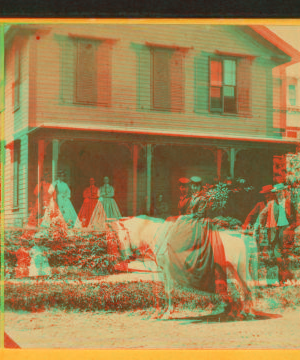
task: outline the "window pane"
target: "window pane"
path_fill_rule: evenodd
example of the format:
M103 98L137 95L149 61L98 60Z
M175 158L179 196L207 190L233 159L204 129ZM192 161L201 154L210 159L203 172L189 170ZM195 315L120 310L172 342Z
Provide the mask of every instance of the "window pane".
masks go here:
M233 60L224 60L224 85L235 86L236 84L236 62Z
M296 89L295 85L289 85L289 99L290 105L296 105Z
M210 104L211 110L218 109L219 111L222 107L222 95L221 88L219 87L211 87L210 92L210 100L211 100Z
M222 62L217 60L211 60L210 65L210 82L212 86L222 86Z
M235 95L234 87L226 86L224 86L224 97L234 97Z
M235 113L237 112L236 103L236 92L234 87L224 87L224 112L227 113Z

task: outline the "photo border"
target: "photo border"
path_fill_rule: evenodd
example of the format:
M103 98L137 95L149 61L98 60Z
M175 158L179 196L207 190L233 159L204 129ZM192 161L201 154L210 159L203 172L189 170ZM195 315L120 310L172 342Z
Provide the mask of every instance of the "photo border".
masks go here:
M125 360L142 360L181 359L186 359L235 360L270 359L274 360L293 359L300 359L300 350L251 350L247 349L227 350L191 350L131 350L127 349L121 350L92 350L72 349L68 350L62 349L20 349L16 350L8 349L3 349L4 345L4 253L4 217L1 216L1 315L0 329L1 333L0 358L4 360L27 359L25 360L38 359L48 360L52 359L61 360L69 359L74 360L95 359L104 358L102 359ZM60 23L69 24L73 23L82 24L179 24L227 25L281 25L300 26L300 19L232 19L202 19L186 18L182 19L166 18L157 19L147 18L136 19L116 18L107 19L75 18L8 18L4 19L0 19L1 34L0 45L0 63L4 56L4 35L3 24L51 24ZM4 135L4 129L3 125L4 113L3 109L4 99L3 83L2 82L0 95L1 139ZM0 66L0 82L3 78L4 72L4 62ZM4 196L1 197L1 215L3 215L4 203ZM4 153L5 152L1 151L1 175L2 174ZM1 188L4 189L4 177L2 176L1 183ZM2 151L4 144L1 140Z

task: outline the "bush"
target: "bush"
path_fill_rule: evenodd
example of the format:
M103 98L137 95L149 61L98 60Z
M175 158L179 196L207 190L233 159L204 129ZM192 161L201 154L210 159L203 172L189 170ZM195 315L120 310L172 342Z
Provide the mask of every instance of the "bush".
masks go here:
M74 235L56 238L56 240L50 239L41 239L39 245L44 248L48 256L49 265L52 267L73 266L86 270L95 270L99 273L107 274L114 272L114 267L120 259L117 246L115 246L115 253L110 253L111 244L117 242L114 233L110 232L100 233L101 234ZM22 245L29 250L33 244L33 237L36 231L30 233L26 230L12 230L5 232L5 268L14 268L17 263L16 252Z
M103 283L85 284L78 282L69 283L63 282L47 282L41 281L37 283L18 283L18 284L7 282L5 285L5 310L12 310L36 311L54 308L65 310L96 311L104 310L119 311L128 311L144 309L155 307L157 303L161 306L166 305L164 291L161 284L150 281L141 282ZM191 309L204 308L213 301L217 306L219 299L206 296L200 296L192 292L182 292L174 290L173 297L175 306L178 306Z

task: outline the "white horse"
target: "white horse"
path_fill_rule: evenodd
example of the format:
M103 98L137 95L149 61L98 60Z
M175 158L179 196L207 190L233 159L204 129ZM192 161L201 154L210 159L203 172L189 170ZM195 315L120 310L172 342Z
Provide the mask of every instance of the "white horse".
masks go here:
M174 221L165 221L161 219L153 218L146 216L138 216L119 220L111 224L112 228L117 234L119 243L119 247L125 258L129 258L133 256L137 250L143 254L150 252L154 258L160 271L160 279L163 283L168 303L168 306L162 318L168 318L173 311L172 298L171 294L174 286L179 287L173 279L170 270L170 261L168 253L168 238L174 225ZM251 292L248 285L253 284L249 269L250 258L246 251L249 246L246 246L244 238L240 235L234 234L230 234L230 231L225 230L219 232L224 249L227 267L230 269L231 276L233 275L241 290L240 294L239 304L244 304L234 313L235 302L228 298L222 300L227 303L231 302L231 307L228 311L229 316L237 316L249 314L251 317L252 311L252 305ZM198 294L205 295L209 295L201 291Z

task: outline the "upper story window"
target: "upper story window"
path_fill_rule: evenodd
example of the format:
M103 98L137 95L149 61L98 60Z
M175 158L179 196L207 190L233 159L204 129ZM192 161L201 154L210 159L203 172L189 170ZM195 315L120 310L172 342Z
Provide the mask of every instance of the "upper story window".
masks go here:
M289 99L289 103L291 106L295 106L296 104L296 85L289 85L289 95L288 93Z
M77 42L76 65L76 71L75 94L75 102L81 103L92 104L97 104L97 94L98 96L97 87L97 47L95 43L87 40L82 39L78 39Z
M82 38L74 35L68 37L59 37L61 53L61 76L60 98L65 103L72 103L84 105L103 106L111 106L111 57L112 41L108 40Z
M223 114L235 114L241 117L252 117L252 62L255 58L249 55L228 53L222 53L216 50L216 55L209 56L204 52L197 54L194 59L195 69L194 108L196 113L201 113L206 114L207 112Z
M172 49L173 48L150 47L150 94L151 110L177 112L181 112L184 108L184 87L183 64L183 51Z
M236 80L237 74L237 67L236 60L228 59L211 59L210 62L210 111L214 112L212 111L227 113L237 113L237 84Z
M19 46L16 46L13 53L14 59L14 78L12 86L13 87L12 91L13 101L13 111L19 110L20 106L20 75L21 71L20 48Z

